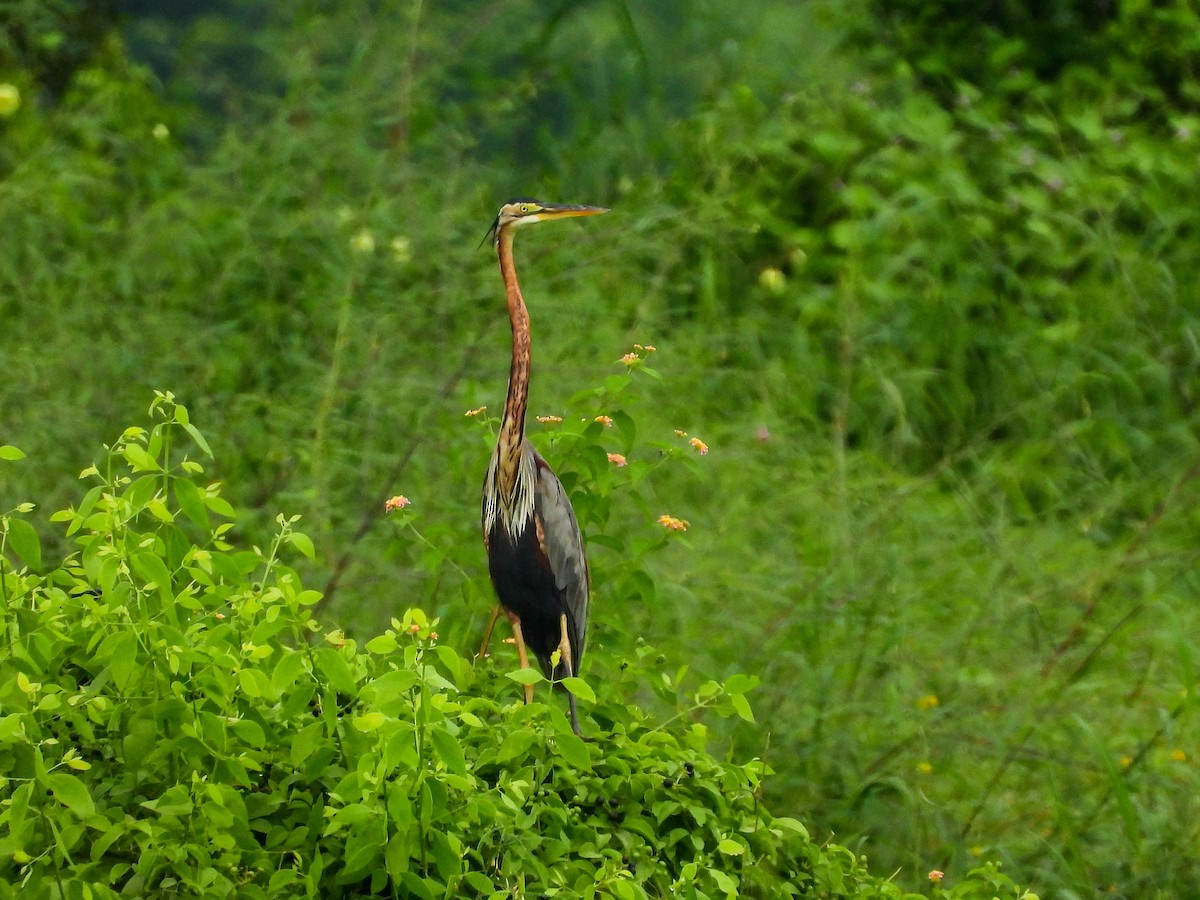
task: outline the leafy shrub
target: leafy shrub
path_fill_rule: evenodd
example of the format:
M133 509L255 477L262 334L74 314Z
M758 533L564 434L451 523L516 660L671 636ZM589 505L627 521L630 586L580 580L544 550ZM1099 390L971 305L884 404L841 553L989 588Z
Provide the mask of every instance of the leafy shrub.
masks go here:
M767 787L772 804L803 809L843 837L860 833L877 862L919 873L930 856L956 864L993 851L1021 872L1037 871L1062 891L1185 894L1197 871L1175 821L1195 818L1193 656L1184 647L1194 626L1194 540L1200 358L1196 348L1197 210L1184 200L1195 178L1198 120L1185 104L1144 107L1144 94L1117 81L1077 79L1013 103L957 78L948 93L929 93L901 64L885 74L765 101L738 85L675 134L685 156L664 198L684 213L667 224L669 253L647 262L668 267L664 305L705 365L703 388L690 392L700 417L724 424L718 538L684 576L696 651L712 661L754 658L776 750L792 762ZM1153 669L1131 706L1129 674L1149 659L1180 661ZM770 420L761 442L752 437L757 416Z
M899 897L901 890L868 874L861 860L842 848L815 844L799 821L771 816L759 801L765 763L724 763L706 754L701 711L752 717L744 696L757 680L743 676L704 684L687 700L655 651L643 645L594 682L571 685L585 705L590 742L574 737L559 703L518 704L520 671L507 677L490 664L473 665L435 633L437 622L412 608L362 647L310 616L319 594L304 589L287 558L312 553L312 543L283 516L271 546L241 550L229 541L235 510L203 473L208 443L169 394L156 396L151 428L130 427L82 477L92 485L75 506L55 514L76 547L60 565L45 565L26 504L0 518L0 587L6 655L0 663L0 896L333 896L387 893L415 897L466 896L819 896ZM985 867L945 896L1016 896L1009 880ZM628 699L648 684L676 711L656 722ZM21 457L6 446L3 460Z
M35 82L56 96L65 91L76 71L88 63L117 24L114 0L12 0L0 6L0 72L22 69L28 72Z
M868 14L853 32L852 43L869 53L880 66L890 71L900 59L912 67L932 93L948 105L953 103L963 82L1014 105L1053 102L1081 91L1093 97L1111 84L1120 84L1141 111L1157 118L1166 110L1200 110L1200 14L1188 0L1154 3L1125 0L1010 0L982 5L958 0L870 0Z
M834 96L794 96L774 109L739 91L691 124L681 142L694 148L693 163L680 169L676 186L681 200L699 181L710 199L694 216L695 228L682 241L676 314L714 325L723 316L739 330L726 363L748 367L755 358L786 359L802 372L785 412L797 420L837 421L846 447L870 449L914 471L966 457L988 445L1020 442L1042 465L1006 487L1017 511L1039 513L1055 509L1067 493L1089 490L1092 470L1111 476L1138 466L1138 447L1154 443L1172 457L1191 441L1167 424L1190 415L1200 363L1192 338L1198 319L1177 288L1200 277L1189 238L1200 226L1195 208L1176 203L1194 179L1197 132L1185 116L1169 140L1119 107L1011 118L968 90L952 112L899 78L861 84ZM1061 454L1064 429L1071 434L1071 453ZM1041 474L1061 476L1053 488Z

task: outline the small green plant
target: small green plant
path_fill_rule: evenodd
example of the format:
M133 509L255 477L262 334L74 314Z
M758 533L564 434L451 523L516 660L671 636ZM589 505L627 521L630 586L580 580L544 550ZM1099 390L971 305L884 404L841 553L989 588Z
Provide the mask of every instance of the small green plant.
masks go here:
M0 640L6 648L0 670L0 897L236 896L589 897L901 897L902 890L869 874L862 859L842 848L814 842L799 820L771 816L761 803L761 786L771 769L761 760L722 762L707 753L704 714L753 718L746 696L757 680L737 675L687 692L656 650L639 643L602 679L574 687L583 703L593 740L579 740L554 702L520 703L510 677L493 665L476 665L438 637L438 621L413 608L362 645L312 617L319 593L304 588L288 560L314 552L293 518L278 517L276 537L267 547L238 548L232 536L236 510L204 473L209 445L171 394L158 393L151 407L152 425L127 429L81 477L90 485L78 504L52 515L74 545L61 564L46 564L25 504L0 518ZM988 866L938 897L1018 896L1008 879ZM649 686L674 712L656 720L629 700ZM20 451L4 447L0 460L18 460Z

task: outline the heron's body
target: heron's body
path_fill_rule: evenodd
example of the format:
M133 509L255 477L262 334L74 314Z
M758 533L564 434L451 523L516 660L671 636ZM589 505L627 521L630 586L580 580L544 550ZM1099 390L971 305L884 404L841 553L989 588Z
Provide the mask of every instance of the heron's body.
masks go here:
M532 505L522 528L509 528L497 520L485 534L491 579L503 607L518 618L525 644L538 660L546 677L556 680L578 673L585 640L588 597L588 575L581 534L573 511L561 484L544 459L527 442L523 444L523 465L533 467ZM554 669L550 659L562 640L562 615L566 615L566 629L574 671L569 671L564 657ZM483 520L487 523L486 500Z
M556 680L577 675L585 644L589 593L587 562L580 529L566 493L551 468L526 439L525 428L531 353L529 316L517 280L512 254L513 231L520 225L556 218L605 212L603 208L549 205L530 200L514 200L502 207L492 228L514 339L507 397L499 435L484 484L482 511L483 535L489 558L489 570L500 604L512 623L522 665L527 665L526 647L534 653L546 677ZM579 732L574 696L569 694L572 729ZM526 700L531 698L533 688L526 686Z

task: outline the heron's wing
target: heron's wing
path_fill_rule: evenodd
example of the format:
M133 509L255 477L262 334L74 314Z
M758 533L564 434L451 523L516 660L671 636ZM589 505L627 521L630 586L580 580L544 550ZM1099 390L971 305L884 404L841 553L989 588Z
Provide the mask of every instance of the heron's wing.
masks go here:
M569 636L576 675L583 654L587 625L589 594L589 578L584 545L576 517L563 487L546 462L540 455L535 454L536 474L535 497L535 517L538 528L538 541L548 561L567 614Z

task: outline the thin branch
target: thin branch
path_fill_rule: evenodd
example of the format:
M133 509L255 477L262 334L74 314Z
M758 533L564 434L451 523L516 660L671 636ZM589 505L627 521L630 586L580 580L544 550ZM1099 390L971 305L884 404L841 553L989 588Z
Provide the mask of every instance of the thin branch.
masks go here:
M1086 595L1090 595L1090 601L1069 633L1055 648L1042 667L1041 676L1047 677L1065 654L1081 640L1085 627L1097 610L1101 599L1115 586L1118 575L1122 573L1153 530L1163 518L1172 502L1183 486L1200 474L1200 457L1193 463L1171 486L1139 530L1125 548L1119 561L1106 576L1097 576L1083 590Z
M415 436L401 454L389 472L380 491L368 498L359 525L344 545L341 553L334 562L330 576L324 588L323 597L313 608L313 615L318 616L329 606L353 557L355 548L380 519L381 500L392 485L399 480L418 449L430 435L427 431L418 429ZM435 395L437 400L444 400L454 392L466 373L484 338L491 329L490 325L479 330L465 348L458 365L442 384Z

